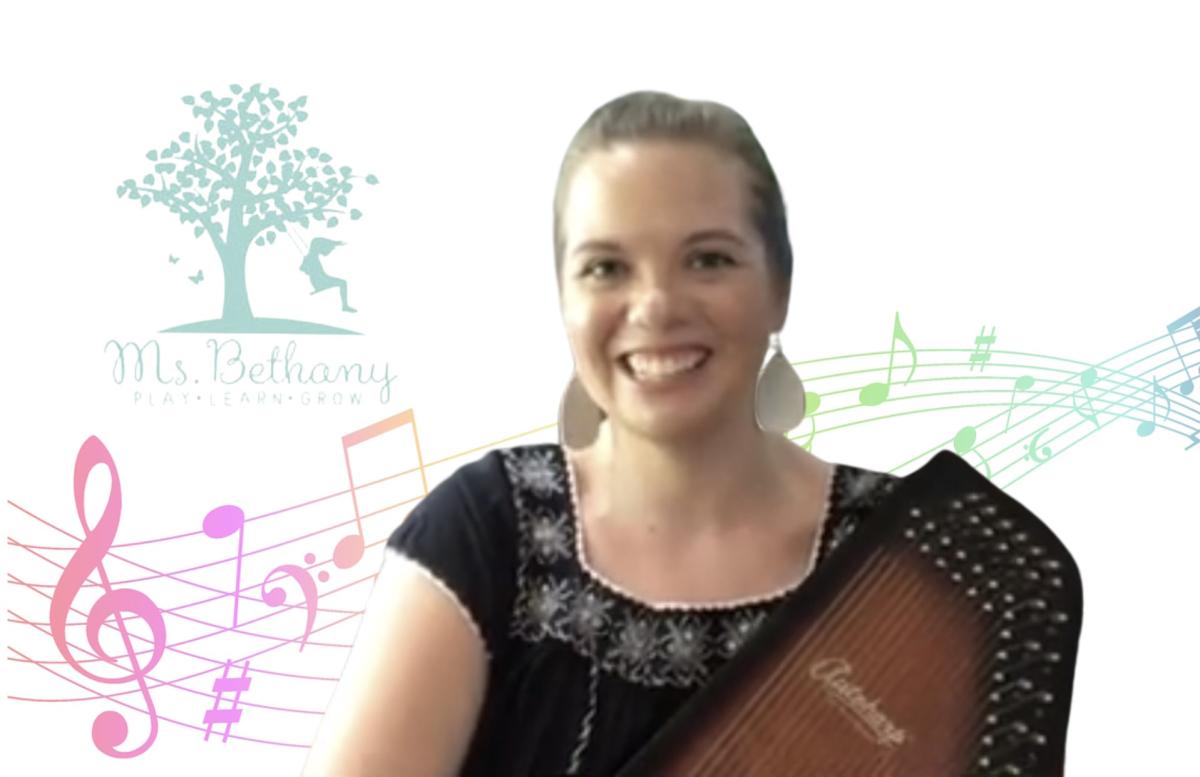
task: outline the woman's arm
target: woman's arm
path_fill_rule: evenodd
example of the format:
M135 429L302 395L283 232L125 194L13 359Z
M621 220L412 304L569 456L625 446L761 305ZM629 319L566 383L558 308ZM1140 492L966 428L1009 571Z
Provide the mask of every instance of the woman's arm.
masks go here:
M488 661L483 641L456 600L412 560L388 550L345 669L326 712L303 773L305 777L391 777L395 775L450 776L458 773L467 752L484 698Z

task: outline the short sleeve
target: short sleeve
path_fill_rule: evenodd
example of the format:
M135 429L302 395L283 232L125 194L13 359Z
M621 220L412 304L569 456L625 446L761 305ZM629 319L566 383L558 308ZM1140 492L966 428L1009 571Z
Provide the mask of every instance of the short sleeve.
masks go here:
M413 508L392 533L387 543L388 552L400 554L416 562L458 602L480 632L490 658L498 656L507 638L507 629L516 589L516 529L510 489L499 453L493 450L481 458L463 466L437 485Z

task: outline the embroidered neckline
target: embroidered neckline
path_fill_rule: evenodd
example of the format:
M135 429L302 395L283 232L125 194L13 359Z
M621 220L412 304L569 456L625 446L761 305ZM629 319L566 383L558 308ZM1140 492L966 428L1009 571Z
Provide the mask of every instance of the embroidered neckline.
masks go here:
M570 535L576 530L569 460L561 446L551 443L500 449L510 483L517 524L517 592L508 634L531 644L550 639L570 646L577 654L632 683L650 687L691 687L707 679L713 670L734 655L767 618L778 601L806 582L802 579L778 592L731 601L700 603L650 603L621 590L581 563L577 538ZM842 464L833 464L825 510L811 570L843 542L877 498L892 486L882 481L890 476Z
M565 473L568 486L568 524L574 535L574 550L575 560L586 578L611 595L641 608L657 613L680 612L722 612L771 603L783 599L804 584L815 569L821 549L827 542L828 529L834 522L831 516L836 485L844 468L843 464L832 462L826 477L823 510L818 520L817 535L812 545L806 570L798 579L770 592L733 599L713 601L691 602L676 601L656 602L645 599L626 589L592 567L587 558L574 465L559 443L553 449Z

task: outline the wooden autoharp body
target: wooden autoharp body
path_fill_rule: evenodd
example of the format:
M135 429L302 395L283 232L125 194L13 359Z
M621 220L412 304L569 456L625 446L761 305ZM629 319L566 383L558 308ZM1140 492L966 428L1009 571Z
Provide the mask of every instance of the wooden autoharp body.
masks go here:
M1065 741L1082 612L1082 587L1078 568L1065 547L1039 519L953 453L944 450L898 483L857 530L830 554L808 580L620 772L620 777L639 775L703 777L943 777L1058 776L1063 774Z

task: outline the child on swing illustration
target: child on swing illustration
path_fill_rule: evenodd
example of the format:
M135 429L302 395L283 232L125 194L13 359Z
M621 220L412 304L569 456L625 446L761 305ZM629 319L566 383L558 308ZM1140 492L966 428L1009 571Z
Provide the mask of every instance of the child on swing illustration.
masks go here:
M334 277L327 274L321 262L321 256L327 256L336 247L344 244L344 242L317 237L311 241L309 248L300 266L301 271L309 276L314 289L312 295L335 286L339 288L342 304L342 310L346 312L357 312L355 308L349 307L347 299L347 282L343 279Z

